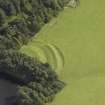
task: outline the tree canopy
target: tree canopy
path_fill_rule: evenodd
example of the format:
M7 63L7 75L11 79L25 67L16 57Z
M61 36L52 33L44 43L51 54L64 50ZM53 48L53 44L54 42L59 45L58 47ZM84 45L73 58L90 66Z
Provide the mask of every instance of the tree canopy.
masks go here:
M6 45L4 46L9 49L10 48L16 49L21 47L20 45L26 44L29 39L39 31L44 24L50 21L52 17L57 16L60 10L61 11L66 3L64 2L68 0L0 0L0 27L0 42L4 44L2 45ZM19 43L17 43L17 39L18 41ZM19 44L20 42L22 44ZM6 39L6 43L5 41Z
M44 104L52 101L57 93L62 90L62 88L66 85L61 81L60 81L58 77L54 71L48 63L44 64L37 59L33 58L21 53L18 51L21 47L23 44L27 44L27 43L31 37L32 37L41 29L43 25L49 22L52 18L57 16L60 11L63 10L64 5L70 0L0 0L0 78L6 79L11 81L12 82L17 84L19 88L19 96L16 103L13 104L18 105L44 105Z
M65 85L64 83L60 81L54 70L52 70L51 66L48 64L44 64L40 62L36 59L30 57L20 53L16 51L10 50L9 51L5 50L1 50L0 53L0 78L3 78L9 80L14 83L18 84L19 88L19 96L17 100L16 105L18 102L18 105L44 105L44 104L52 101L57 93L62 90L62 89Z

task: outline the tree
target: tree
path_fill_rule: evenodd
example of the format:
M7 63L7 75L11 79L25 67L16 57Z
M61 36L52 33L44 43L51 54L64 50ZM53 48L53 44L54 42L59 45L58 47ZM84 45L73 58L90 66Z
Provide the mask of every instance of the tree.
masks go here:
M3 10L1 8L0 11L0 26L4 24L6 19L6 16Z
M33 58L21 53L16 49L18 49L24 44L26 44L31 37L40 30L42 26L50 21L52 17L57 16L60 10L63 9L64 1L66 0L0 0L0 77L9 80L14 83L18 84L19 90L19 96L17 99L16 105L44 105L44 104L52 101L57 93L60 92L65 85L62 81L60 81L56 73L55 72L48 63L44 64L37 59Z
M62 90L62 89L65 85L64 83L59 80L57 75L56 74L48 64L47 65L42 63L36 59L25 55L20 53L16 51L10 50L2 50L4 49L0 50L0 74L2 77L3 78L7 79L14 83L17 83L19 87L19 94L18 101L16 102L20 102L19 105L23 104L21 105L44 105L44 104L52 101L57 93Z

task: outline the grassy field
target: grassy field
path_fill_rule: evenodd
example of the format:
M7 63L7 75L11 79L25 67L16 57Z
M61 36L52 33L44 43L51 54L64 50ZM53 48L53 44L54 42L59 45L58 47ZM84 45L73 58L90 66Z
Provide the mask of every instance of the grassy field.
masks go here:
M105 105L105 0L80 0L80 5L79 7L74 9L70 8L65 8L65 10L61 13L57 19L55 19L50 23L43 28L38 34L36 38L34 38L32 42L30 42L28 46L32 49L30 45L30 44L34 44L34 40L43 41L46 43L49 43L54 44L59 47L62 51L64 55L65 61L65 65L64 69L60 72L60 76L61 80L65 81L67 85L61 93L57 95L56 99L54 101L51 105ZM28 52L29 51L29 55L33 55L32 51L28 49L24 51L24 47L22 50L24 52Z

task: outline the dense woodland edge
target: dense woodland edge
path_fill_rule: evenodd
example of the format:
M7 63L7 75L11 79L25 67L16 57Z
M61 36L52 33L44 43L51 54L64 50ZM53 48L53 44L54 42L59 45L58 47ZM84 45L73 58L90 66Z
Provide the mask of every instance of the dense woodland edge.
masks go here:
M64 6L68 3L69 0L0 0L0 78L4 79L4 78L11 81L19 86L19 95L16 100L17 100L10 105L43 105L47 103L52 101L57 93L62 90L65 84L59 80L58 76L56 74L52 69L48 63L44 64L39 61L38 60L21 53L18 51L22 46L23 45L28 43L29 39L33 37L40 30L44 24L48 23L52 18L58 16L59 12L63 10Z

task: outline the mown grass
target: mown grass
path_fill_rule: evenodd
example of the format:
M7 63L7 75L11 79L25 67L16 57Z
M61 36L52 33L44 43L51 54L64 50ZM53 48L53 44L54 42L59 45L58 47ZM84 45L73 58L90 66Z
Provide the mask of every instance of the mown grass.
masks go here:
M53 20L50 24L47 25L42 29L34 40L38 40L43 41L47 43L53 43L59 47L62 51L64 55L66 63L64 69L60 74L60 78L67 83L67 85L63 91L59 94L58 95L55 100L51 105L105 105L105 0L82 0L80 1L80 5L79 7L74 9L68 8L67 8L62 12L58 18ZM55 23L56 24L51 24L51 23Z

